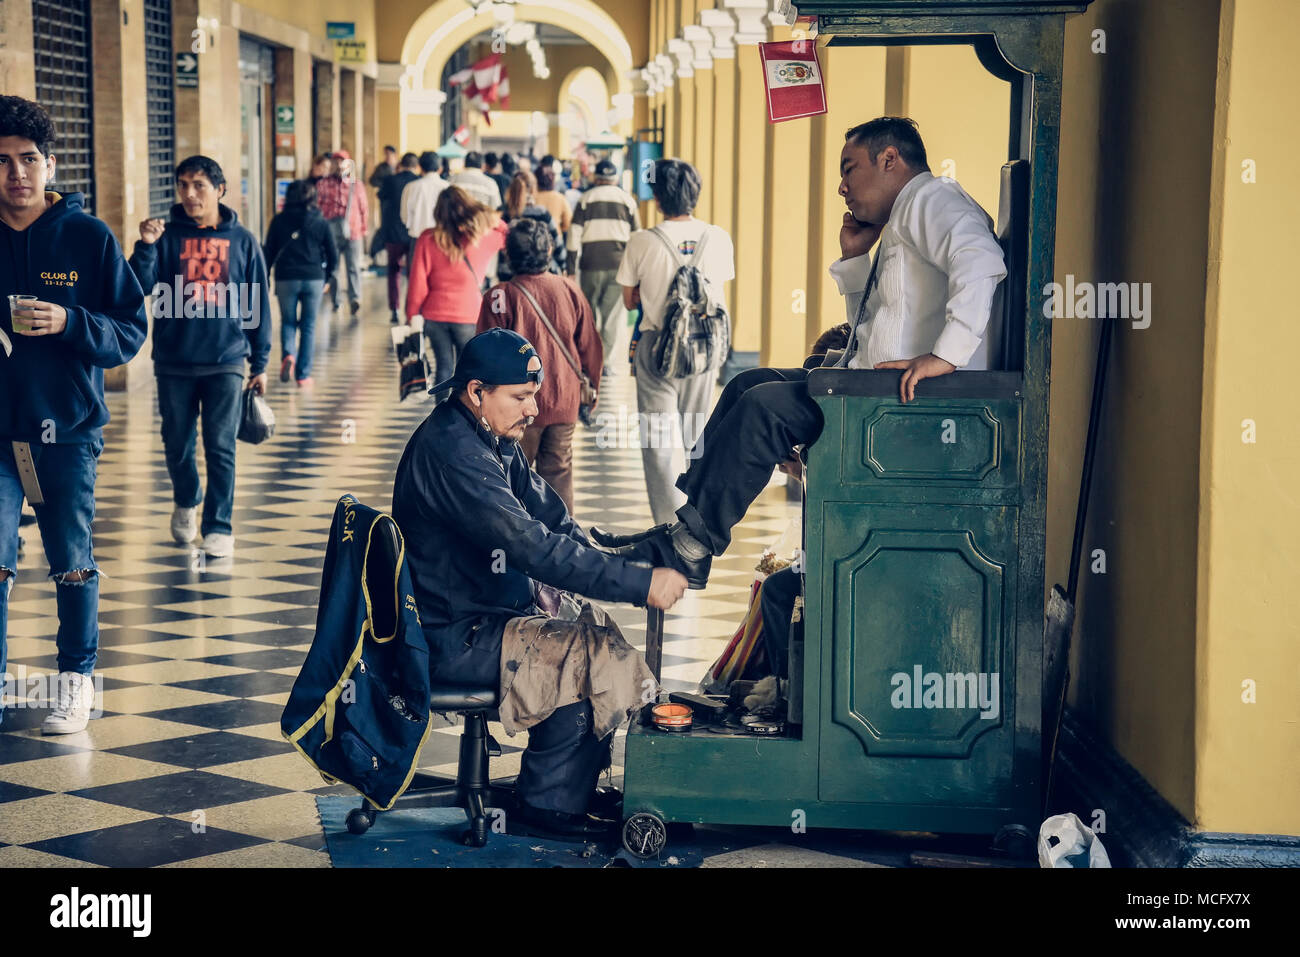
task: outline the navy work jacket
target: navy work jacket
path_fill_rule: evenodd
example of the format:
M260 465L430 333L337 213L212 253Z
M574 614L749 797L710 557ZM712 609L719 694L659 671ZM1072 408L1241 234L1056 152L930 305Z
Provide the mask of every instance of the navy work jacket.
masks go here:
M280 720L282 734L328 781L341 781L359 790L377 809L387 810L410 783L422 743L428 732L430 695L428 650L414 599L401 536L388 517L345 494L336 506L325 558L315 636Z
M495 438L455 396L437 407L411 436L397 469L393 495L393 516L406 538L411 579L429 645L431 667L436 677L440 660L453 657L482 627L501 631L510 618L535 614L534 581L595 599L644 605L649 590L651 569L596 549L568 512L560 496L533 471L516 441Z

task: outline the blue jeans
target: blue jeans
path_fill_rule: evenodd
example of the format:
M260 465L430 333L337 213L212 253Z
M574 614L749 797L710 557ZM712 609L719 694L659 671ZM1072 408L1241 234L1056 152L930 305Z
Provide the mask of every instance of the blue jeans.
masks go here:
M295 378L301 380L310 376L313 357L315 324L318 308L323 295L324 280L287 280L277 279L276 284L276 294L280 303L282 353L296 357Z
M99 588L98 570L93 556L91 530L95 507L94 493L97 459L104 445L101 438L88 443L63 445L31 443L30 448L45 504L34 507L50 572L56 584L58 627L56 634L58 669L88 675L94 671L99 635L97 619ZM15 582L20 515L24 496L10 441L0 441L0 570L10 574L0 585L0 673L4 672L7 661L7 627L9 595ZM84 581L63 581L66 574L90 571Z
M432 321L427 320L424 324L424 333L434 352L435 372L432 381L437 382L449 378L454 374L460 351L476 333L476 324ZM440 404L449 397L451 390L449 386L435 397L435 401Z
M200 532L205 536L210 533L231 534L236 458L236 441L240 419L243 378L242 373L219 373L205 376L157 375L159 405L166 464L173 486L174 503L179 507L193 507L204 503ZM196 426L201 413L208 488L205 497L199 478L196 460Z

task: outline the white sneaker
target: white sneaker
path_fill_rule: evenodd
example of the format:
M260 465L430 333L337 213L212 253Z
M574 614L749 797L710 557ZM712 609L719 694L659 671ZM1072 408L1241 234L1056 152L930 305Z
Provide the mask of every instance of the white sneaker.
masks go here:
M175 541L180 544L190 544L197 533L197 507L176 507L171 518L171 532Z
M202 549L207 556L213 558L224 558L232 555L234 540L232 535L214 533L206 534L203 540Z
M54 709L43 721L41 729L43 734L67 734L83 731L87 726L94 703L94 686L92 677L70 672L61 672L57 679L57 697Z

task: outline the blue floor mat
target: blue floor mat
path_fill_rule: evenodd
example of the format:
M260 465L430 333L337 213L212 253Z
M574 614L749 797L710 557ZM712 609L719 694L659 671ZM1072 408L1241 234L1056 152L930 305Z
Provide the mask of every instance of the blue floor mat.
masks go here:
M465 847L459 839L467 824L465 812L457 808L418 808L381 813L365 835L352 835L346 828L347 814L359 804L358 796L317 796L317 803L333 867L494 868L566 867L594 868L626 866L649 867L698 867L704 858L700 849L683 847L661 862L637 862L616 845L602 845L585 857L582 844L546 840L538 838L491 833L485 848Z

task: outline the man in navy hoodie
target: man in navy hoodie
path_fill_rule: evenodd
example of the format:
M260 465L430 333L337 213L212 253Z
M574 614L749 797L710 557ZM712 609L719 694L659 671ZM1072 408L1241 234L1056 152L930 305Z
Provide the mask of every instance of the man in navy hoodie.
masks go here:
M191 156L176 167L178 203L171 208L170 221L144 220L130 262L142 287L152 295L153 351L166 462L173 486L174 505L170 531L179 544L189 544L201 532L203 553L215 559L233 554L232 519L237 441L245 360L251 369L249 388L264 394L271 341L268 277L260 245L252 233L238 224L236 212L220 202L227 189L221 166L206 156ZM195 457L196 427L201 414L208 483L204 496ZM202 526L195 527L198 503L203 505Z
M103 369L123 365L138 351L148 333L143 294L108 226L83 211L82 193L60 194L45 189L55 170L53 123L39 104L14 96L0 96L0 443L0 674L5 673L8 600L15 578L20 511L25 495L34 506L50 571L56 584L58 675L51 713L41 726L44 733L72 733L85 729L94 704L93 673L98 647L98 570L93 556L91 531L97 458L103 447L101 428L110 419L104 398ZM9 308L11 294L35 297L17 311Z

